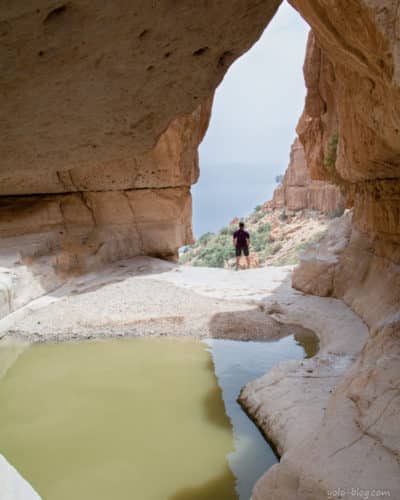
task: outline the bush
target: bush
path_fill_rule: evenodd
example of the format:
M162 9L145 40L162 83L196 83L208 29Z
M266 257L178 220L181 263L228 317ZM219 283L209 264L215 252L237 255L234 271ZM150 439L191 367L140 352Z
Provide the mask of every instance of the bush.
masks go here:
M281 175L277 175L275 178L276 183L281 184L283 180L284 176L285 175L279 174Z
M254 212L257 212L261 210L262 209L262 205L257 205L254 210Z
M231 233L232 231L232 227L222 229L218 235L212 235L212 238L208 239L206 245L199 248L199 254L193 265L197 266L216 267L224 267L225 262L235 256Z
M236 226L234 225L230 225L230 226L222 228L219 232L220 235L228 235L232 236L232 235L236 229Z
M262 251L258 253L260 263L264 263L266 261L267 257L271 256L273 253L271 244L267 243Z
M208 232L199 237L196 243L200 245L205 245L215 237L215 234L211 232Z
M254 212L250 217L251 221L256 223L257 222L264 217L264 214L260 211L256 212Z
M180 256L179 261L181 264L185 264L191 261L191 257L190 253L185 253Z
M258 233L254 233L251 237L251 245L253 250L257 252L263 251L269 244L269 238L268 240L269 233L267 232L256 232Z
M269 223L265 223L265 224L260 225L257 230L258 233L270 233L271 229L271 225Z

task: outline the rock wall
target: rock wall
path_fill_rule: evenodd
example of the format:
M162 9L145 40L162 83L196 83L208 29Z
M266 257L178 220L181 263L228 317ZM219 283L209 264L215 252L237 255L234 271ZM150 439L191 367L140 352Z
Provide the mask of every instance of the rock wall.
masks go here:
M65 3L42 0L3 2L0 8L0 91L3 98L0 113L1 152L0 177L2 250L15 246L25 261L52 254L57 269L85 271L105 261L145 252L173 259L179 246L191 241L189 186L197 177L197 146L206 128L210 106L209 99L231 63L256 41L280 4L280 0L219 0L211 2L161 0L156 2L77 0ZM325 253L314 254L296 272L293 284L305 292L340 297L361 316L370 329L370 339L328 401L327 410L305 444L287 451L280 464L273 467L256 486L252 500L319 500L327 496L327 487L347 488L391 487L393 499L400 496L398 423L400 412L399 380L400 308L400 31L399 0L289 0L312 27L305 64L307 92L305 108L297 130L312 179L338 183L354 206L353 219L340 242L328 235Z
M304 70L307 89L305 108L297 129L313 179L327 179L339 185L353 205L353 211L334 224L320 245L307 253L293 275L293 286L305 293L341 298L360 316L369 329L369 338L328 400L318 424L306 439L285 452L279 465L274 466L256 485L252 500L290 500L319 500L323 498L384 495L388 490L391 497L400 497L400 484L398 423L400 416L400 212L400 98L400 2L388 0L327 1L289 0L313 28L308 43Z
M271 204L272 208L287 208L290 210L313 209L328 214L344 210L344 200L339 187L327 181L313 180L310 175L304 153L304 149L299 139L297 137L291 147L290 157L290 161L281 184L275 189Z
M208 99L189 115L176 118L148 153L110 164L81 166L62 171L45 170L42 175L35 175L31 172L20 173L13 171L1 179L0 214L0 236L5 247L13 242L20 247L21 259L40 257L49 254L57 271L68 272L85 272L109 261L142 254L171 259L176 259L178 247L192 242L190 185L198 179L198 158L197 147L206 130L211 110L212 99Z
M397 273L400 262L400 61L399 15L400 3L396 1L359 0L351 3L337 0L333 9L330 2L323 0L312 2L297 0L291 2L310 23L313 28L308 41L304 70L307 92L305 107L297 129L303 146L312 177L330 179L341 186L354 206L352 230L340 266L336 269L332 293L342 298L358 312L372 328L375 321L370 321L370 303L356 298L373 284L368 278L377 266ZM376 283L389 283L389 273L376 273ZM386 293L388 302L393 303L393 296L399 298L397 286ZM387 300L381 297L381 305ZM383 317L387 314L382 310Z
M25 256L51 255L58 270L84 271L111 260L145 253L175 259L179 247L192 242L190 187L198 178L197 148L207 128L214 91L232 62L256 41L280 4L280 0L270 0L264 4L254 0L217 1L205 5L194 0L175 2L168 0L141 3L122 0L111 2L76 0L70 2L39 0L28 2L18 0L0 5L1 65L0 92L3 97L0 113L1 154L0 175L1 218L0 231L3 247L12 246L10 238L25 237L15 242Z
M312 177L328 179L340 184L354 204L354 225L380 247L380 251L395 262L399 262L400 225L399 208L400 184L400 112L399 5L397 1L359 1L351 3L336 0L334 9L329 2L320 0L314 3L302 1L292 2L313 26L313 32L309 38L304 69L307 91L305 108L297 129L300 139L303 144ZM335 29L341 25L340 33Z

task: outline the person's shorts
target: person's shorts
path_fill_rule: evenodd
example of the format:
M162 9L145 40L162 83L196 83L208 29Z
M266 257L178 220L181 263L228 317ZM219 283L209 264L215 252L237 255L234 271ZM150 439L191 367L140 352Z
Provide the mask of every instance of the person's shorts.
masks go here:
M247 246L243 247L236 247L236 256L239 257L242 255L242 251L246 257L249 256L249 247Z

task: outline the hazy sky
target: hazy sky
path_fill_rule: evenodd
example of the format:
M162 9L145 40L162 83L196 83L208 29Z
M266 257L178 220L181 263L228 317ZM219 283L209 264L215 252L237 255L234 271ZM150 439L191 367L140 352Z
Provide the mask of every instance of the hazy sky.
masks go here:
M227 224L236 216L242 217L250 213L255 206L270 199L276 185L275 176L284 172L288 163L290 146L295 136L295 128L304 105L305 87L302 71L308 27L296 11L284 3L258 42L231 67L216 92L209 129L200 147L200 181L192 188L193 198L193 218L194 232L197 237L208 231L216 231Z

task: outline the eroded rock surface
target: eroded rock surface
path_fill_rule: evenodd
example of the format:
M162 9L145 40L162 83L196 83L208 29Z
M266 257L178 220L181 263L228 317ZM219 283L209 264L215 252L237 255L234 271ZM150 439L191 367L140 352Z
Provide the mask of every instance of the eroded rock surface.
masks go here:
M315 180L311 178L309 169L305 158L303 146L297 137L291 147L290 161L282 182L280 186L275 189L271 203L272 208L286 208L290 210L296 210L307 209L318 210L326 214L333 214L341 212L344 208L345 202L339 187L327 181Z
M1 315L17 309L10 320L21 320L25 302L62 284L61 272L84 271L110 260L145 252L173 259L179 246L191 242L189 185L197 178L197 146L206 128L210 106L210 97L231 63L254 43L280 4L280 0L246 0L203 2L110 2L80 0L64 3L37 0L29 2L4 1L0 9L1 61L0 91L3 97L0 124L2 138L0 180L2 254L6 255L1 286ZM339 353L330 343L321 350L343 364L337 381L330 370L327 385L320 383L326 369L339 366L320 357L302 366L274 371L274 390L268 390L268 378L257 388L263 396L260 412L284 453L281 463L273 467L256 485L253 500L320 500L329 496L328 490L352 488L390 490L391 498L400 497L398 423L399 419L400 243L400 91L399 0L290 0L312 27L305 63L305 78L308 91L304 112L297 129L312 179L338 183L354 207L352 225L343 230L338 241L328 236L323 248L307 258L296 273L294 284L304 292L336 297L311 299L325 301L343 299L363 320L370 333L365 346L359 344L361 325L347 331L348 342ZM300 389L305 390L313 429L304 422L305 442L290 430L289 423L297 424ZM281 294L281 319L295 316L295 302L303 296ZM34 288L17 295L28 276L27 265L32 273L38 269ZM281 388L287 388L287 407L264 404L269 398L282 399ZM54 332L54 311L48 317L44 314L43 334ZM313 370L315 380L291 384L290 376L305 379L304 367ZM298 323L316 320L309 303ZM46 273L40 263L48 254L56 270ZM43 306L50 297L46 295L31 307ZM13 274L13 266L24 266L24 272ZM67 300L66 310L76 302Z
M313 430L302 442L288 441L288 430L281 431L279 441L284 444L282 461L260 479L254 490L253 499L286 500L318 500L335 496L351 497L353 490L372 497L372 491L400 498L400 482L398 426L400 411L400 321L400 278L399 265L400 209L399 70L399 1L358 0L354 2L318 0L290 0L312 26L313 32L309 38L304 70L307 88L305 108L297 129L313 179L328 179L340 185L353 207L353 215L349 213L329 231L318 247L306 254L293 277L293 285L303 292L343 299L361 318L370 331L365 343L343 373L327 399L324 412L315 422ZM258 391L264 390L265 406L272 397L272 406L263 408L265 425L277 434L282 409L274 407L274 396L286 387L292 374L288 371L276 383L276 387L269 389L270 380L260 381ZM356 339L355 332L347 332L351 343ZM283 419L288 415L285 408Z
M256 41L280 4L280 0L261 2L254 0L217 1L205 4L192 0L185 2L160 1L154 2L135 2L124 0L105 3L99 0L76 0L69 2L43 0L3 2L0 10L2 43L0 56L2 63L0 89L5 98L1 110L0 131L2 138L2 176L23 173L35 176L40 172L60 172L74 168L112 165L121 162L130 162L136 156L148 153L173 120L182 115L188 115L211 95L231 63Z
M337 0L334 7L326 0L311 1L295 0L291 2L312 26L313 30L309 38L304 69L307 91L305 108L297 129L301 141L305 150L307 162L313 178L328 179L340 184L354 202L354 225L378 245L380 253L395 262L399 263L400 223L399 211L400 189L400 69L399 46L399 1L387 1L359 0L350 4L343 0Z
M97 1L78 0L71 2L36 0L32 2L5 2L0 8L1 62L0 91L3 97L0 120L1 145L0 196L25 195L2 201L1 237L37 234L34 239L42 241L34 255L46 253L55 256L54 262L64 271L81 272L116 259L142 254L176 258L179 247L192 242L190 187L198 178L198 146L207 128L213 93L231 63L256 41L280 4L280 0L261 3L255 0L219 1L206 6L194 1L176 3L168 0L142 3L121 0L107 4ZM25 255L29 253L29 245L23 249ZM7 211L10 206L16 219Z
M18 237L14 244L21 247L21 257L34 259L44 255L52 255L56 270L67 272L83 272L110 261L135 255L152 255L168 258L176 258L178 247L192 242L190 185L198 179L198 158L197 147L207 129L212 99L208 100L190 115L176 118L161 136L152 150L145 154L111 164L104 164L73 168L62 171L44 170L43 174L35 175L31 172L18 173L14 171L5 178L1 184L0 208L0 233L4 246L10 246L13 238Z

